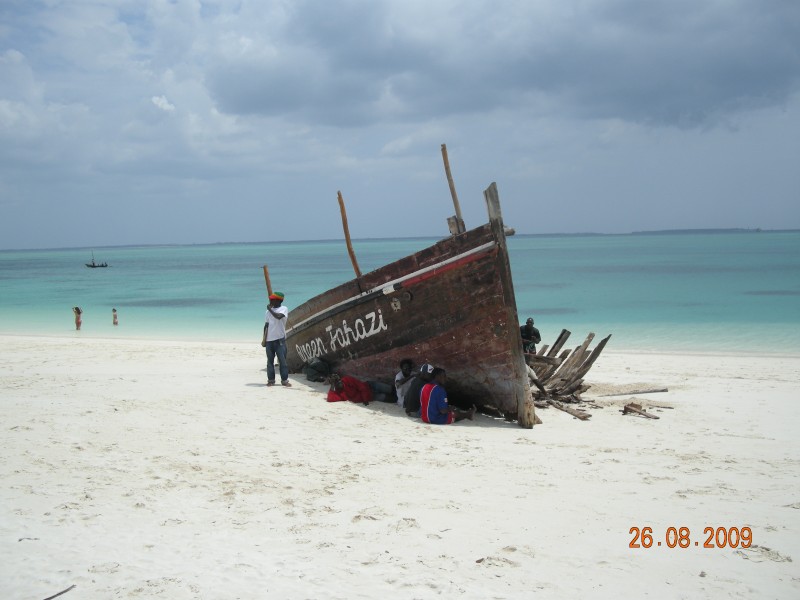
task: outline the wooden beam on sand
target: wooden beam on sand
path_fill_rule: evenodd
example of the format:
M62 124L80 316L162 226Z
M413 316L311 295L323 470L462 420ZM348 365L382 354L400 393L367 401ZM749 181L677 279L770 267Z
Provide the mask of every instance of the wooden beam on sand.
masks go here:
M659 417L655 415L650 414L643 410L641 405L636 403L630 403L625 405L622 411L623 415L631 413L637 414L651 419L659 419Z
M588 420L591 416L591 414L586 412L570 408L564 405L560 402L552 399L548 399L548 403L552 406L569 414L583 421Z
M599 397L606 397L626 395L636 395L650 393L656 393L669 392L668 388L647 388L643 389L627 390L623 392L619 392L604 394L600 394Z

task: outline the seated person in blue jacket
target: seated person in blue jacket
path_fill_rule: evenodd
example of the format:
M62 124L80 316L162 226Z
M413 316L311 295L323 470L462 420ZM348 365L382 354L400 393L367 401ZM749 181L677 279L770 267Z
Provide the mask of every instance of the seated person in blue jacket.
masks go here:
M445 370L441 368L434 368L431 382L424 385L421 391L421 417L424 422L434 424L448 424L465 419L473 420L476 409L474 405L469 411L463 411L449 405L445 388L447 378Z

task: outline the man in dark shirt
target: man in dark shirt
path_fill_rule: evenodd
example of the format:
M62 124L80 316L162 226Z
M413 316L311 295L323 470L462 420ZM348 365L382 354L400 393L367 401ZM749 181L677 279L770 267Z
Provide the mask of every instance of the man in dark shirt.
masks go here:
M520 332L522 340L522 345L524 353L535 353L536 351L535 345L541 342L541 338L539 330L535 327L533 318L528 318L525 325L520 327Z
M431 365L425 362L420 368L420 374L412 380L406 392L404 400L404 407L407 415L414 417L420 417L421 397L421 390L424 385L432 380L432 375L435 368Z

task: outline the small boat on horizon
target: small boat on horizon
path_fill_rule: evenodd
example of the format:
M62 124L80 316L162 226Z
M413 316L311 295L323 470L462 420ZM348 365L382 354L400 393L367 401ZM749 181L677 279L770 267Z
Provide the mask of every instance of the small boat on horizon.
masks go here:
M97 263L92 252L92 256L91 263L85 263L85 266L89 268L104 268L109 266L107 262Z

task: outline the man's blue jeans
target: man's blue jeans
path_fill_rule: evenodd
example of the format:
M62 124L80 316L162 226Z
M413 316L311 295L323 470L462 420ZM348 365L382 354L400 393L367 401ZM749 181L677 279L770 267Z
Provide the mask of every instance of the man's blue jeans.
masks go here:
M288 367L286 357L287 352L286 339L282 338L277 340L267 341L266 351L267 357L267 373L269 382L275 382L275 374L274 359L277 354L280 372L282 382L288 380Z

